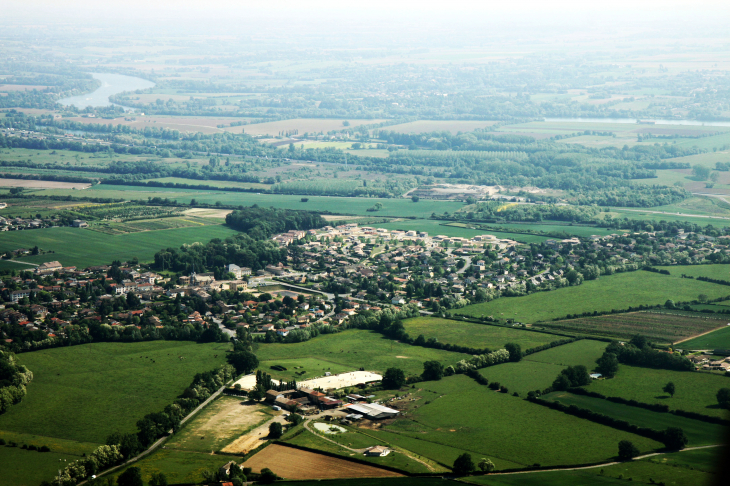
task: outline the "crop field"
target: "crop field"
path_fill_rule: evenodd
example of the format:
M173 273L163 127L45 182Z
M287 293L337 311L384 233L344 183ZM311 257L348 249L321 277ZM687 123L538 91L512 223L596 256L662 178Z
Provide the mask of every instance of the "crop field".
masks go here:
M84 189L90 187L90 183L75 183L51 181L29 180L20 179L0 178L0 188L7 188L19 187L28 188L42 188L65 189ZM27 169L22 169L21 173L27 173Z
M604 467L579 470L555 471L546 471L523 474L475 476L467 479L468 483L489 486L582 486L605 485L647 484L664 484L668 486L711 486L718 479L714 473L718 458L718 449L712 448L665 454L636 461L632 461Z
M256 354L262 362L278 362L284 359L310 358L335 363L352 371L364 367L366 371L383 372L390 367L399 367L409 374L420 374L423 370L423 362L430 360L437 360L447 365L469 357L469 355L409 345L385 338L379 334L363 330L349 330L338 333L322 335L306 342L289 344L261 344ZM266 370L276 377L272 370Z
M478 128L485 128L493 125L497 122L492 121L450 120L419 120L417 121L383 127L379 130L393 131L401 133L421 133L437 131L448 131L454 134L458 132L471 132Z
M318 454L277 444L272 444L256 454L244 463L245 467L251 467L255 472L259 472L264 468L269 468L278 475L288 479L331 479L369 477L396 477L402 475L391 471L346 460Z
M224 239L239 232L222 225L214 225L204 226L196 225L191 227L156 231L149 231L117 235L110 235L86 229L63 227L22 231L6 232L0 235L0 252L37 246L43 251L53 253L23 257L21 261L39 264L46 261L59 260L62 265L83 268L93 265L111 264L113 260L130 260L135 256L142 262L152 261L155 252L167 247L177 248L186 243L207 242L214 238Z
M478 371L491 382L497 382L507 387L510 393L517 392L523 397L530 391L543 390L551 385L560 372L568 366L582 365L591 370L595 367L595 360L603 354L606 344L598 341L583 340L556 347L527 356L519 362L505 363L485 368Z
M5 431L100 444L105 442L107 436L114 431L134 432L136 421L146 414L159 411L172 402L189 384L196 373L209 370L224 363L228 344L202 344L168 341L151 341L134 343L96 343L37 351L18 355L18 361L28 367L35 375L24 400L0 416L0 430Z
M580 408L588 409L638 426L662 431L668 427L681 427L689 439L688 447L722 443L724 428L718 425L666 413L655 412L645 409L612 402L604 399L572 394L568 392L553 392L542 397L546 399L559 402L567 406L574 405Z
M221 396L203 410L166 442L166 448L209 453L213 451L219 451L235 438L243 434L267 421L272 417L268 412L270 408L262 404L255 404L245 401L239 397Z
M219 225L221 222L211 218L199 218L192 215L181 217L172 217L130 221L121 223L111 222L94 222L88 227L93 231L115 236L117 235L147 231L153 231L174 229L196 227L211 225Z
M723 297L730 294L730 288L705 282L643 271L637 271L605 276L593 280L584 282L580 285L544 292L539 292L521 297L500 298L490 302L471 305L459 310L457 313L472 316L492 316L505 319L510 318L528 323L546 321L572 314L587 312L607 312L613 309L624 309L630 306L664 304L668 298L677 301L696 300L700 294L706 294L710 299Z
M633 399L641 402L665 404L672 409L679 409L709 415L728 418L727 412L720 409L716 399L716 392L723 387L728 387L728 378L720 375L703 372L684 372L635 367L624 365L620 365L619 371L613 379L595 381L589 386L590 390L608 396L618 396L628 399ZM675 397L671 397L662 391L662 386L671 381L676 385Z
M442 343L479 348L489 348L494 350L502 348L506 343L515 343L520 345L523 350L551 342L561 338L554 335L518 329L451 320L431 317L417 317L403 321L405 329L413 339L422 333L426 339L435 338Z
M730 349L730 326L726 325L725 327L717 330L705 335L683 342L676 347L683 349L688 349L692 350L697 349Z
M638 334L645 336L653 342L665 344L671 343L715 329L725 325L727 321L727 317L702 314L694 314L681 311L667 311L658 312L636 312L572 319L551 322L544 324L548 328L570 333L597 335L620 339L629 339Z
M456 375L437 382L425 383L421 385L440 396L407 414L408 418L398 420L383 429L425 442L445 445L466 451L477 457L490 457L500 469L506 466L497 463L502 460L527 466L538 463L544 466L551 465L584 463L611 459L615 455L618 442L623 439L630 439L642 452L662 447L659 443L634 435L619 431L530 403L520 398L490 390L464 375ZM436 459L426 449L418 454Z

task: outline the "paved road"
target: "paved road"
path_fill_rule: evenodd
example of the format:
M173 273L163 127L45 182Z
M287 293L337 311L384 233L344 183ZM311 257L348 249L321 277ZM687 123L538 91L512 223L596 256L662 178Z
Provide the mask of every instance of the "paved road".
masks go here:
M222 332L230 337L236 337L236 332L227 328L222 324L222 320L216 318L212 318L213 322L218 325Z

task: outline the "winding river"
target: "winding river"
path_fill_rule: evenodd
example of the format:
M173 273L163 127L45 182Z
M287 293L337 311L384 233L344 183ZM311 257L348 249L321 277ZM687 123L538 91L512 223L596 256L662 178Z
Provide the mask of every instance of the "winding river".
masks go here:
M120 106L109 101L109 96L125 91L131 91L141 89L145 89L153 87L155 83L141 78L117 74L101 73L91 73L94 78L100 80L102 84L99 88L92 92L59 100L59 103L66 106L74 105L78 108L82 109L88 106L96 107L111 106L109 105ZM122 106L129 111L134 109Z

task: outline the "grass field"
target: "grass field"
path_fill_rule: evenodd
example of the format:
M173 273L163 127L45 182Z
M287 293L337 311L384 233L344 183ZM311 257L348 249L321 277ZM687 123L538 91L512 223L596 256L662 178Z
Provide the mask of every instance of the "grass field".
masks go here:
M58 474L59 464L63 464L80 459L80 456L54 452L41 453L34 451L23 450L19 447L0 446L0 486L37 486L43 481L50 481ZM93 448L87 452L92 452Z
M490 475L467 478L467 483L489 486L583 486L606 485L647 484L664 484L668 486L712 486L717 478L714 472L718 459L718 449L702 449L661 455L637 461L622 463L610 466L582 470L564 471L551 471L498 476Z
M523 297L502 298L486 303L471 305L459 310L460 314L478 317L483 315L498 318L510 318L524 322L539 322L561 317L571 314L596 311L605 312L615 309L624 309L630 306L663 304L668 298L677 301L696 300L699 294L705 294L712 298L718 298L730 294L730 288L714 284L688 279L683 279L673 274L669 276L643 271L637 271L602 277L573 287L567 287L551 291L534 293Z
M153 341L134 343L96 343L37 351L19 355L17 359L35 374L25 399L0 417L0 430L6 431L101 444L113 431L134 432L136 421L148 413L160 411L174 400L189 384L196 373L207 371L224 363L227 344L201 344L167 341Z
M262 404L254 404L237 397L221 396L199 413L178 432L166 442L166 448L173 449L207 453L220 450L235 439L271 419L270 408Z
M507 343L515 343L520 345L523 350L558 340L560 336L512 328L470 323L431 317L417 317L403 321L406 331L414 339L422 333L426 339L436 338L439 342L475 348L484 348L497 349L501 348Z
M510 393L517 392L523 397L530 391L543 390L551 385L560 372L568 366L582 365L591 370L595 367L595 360L601 356L606 346L605 342L583 340L539 352L525 357L519 362L505 363L478 371L491 382L498 382L508 388Z
M663 267L661 267L667 270L673 275L681 276L682 274L696 278L700 276L715 279L726 280L730 280L730 265L724 264L711 264L709 265L682 265Z
M161 472L165 474L169 484L197 484L203 481L203 475L205 471L217 472L220 467L232 460L240 463L243 458L231 455L217 455L178 450L164 449L159 449L132 465L141 469L143 482L147 484L154 473ZM115 480L127 468L123 468L114 472L110 477ZM107 480L105 475L102 479Z
M696 349L730 349L730 325L705 335L684 342L677 345L678 348L691 350Z
M118 235L111 235L85 229L63 227L23 231L5 232L0 237L0 252L24 248L31 248L36 245L44 251L53 253L24 257L21 261L36 263L58 260L65 266L75 266L82 268L92 265L110 264L114 260L130 260L135 256L142 262L151 261L156 252L167 247L177 248L186 243L207 242L214 238L224 238L237 234L237 231L222 225L213 225L203 226L197 225L192 227L154 231L148 231Z
M314 339L302 343L288 344L261 344L256 353L261 362L277 363L281 360L288 359L310 358L334 363L351 371L364 367L368 371L384 373L388 367L399 367L409 374L420 374L423 370L423 362L430 360L437 360L445 364L454 364L470 355L408 345L385 338L379 334L363 330L349 330L338 333L322 335ZM279 376L275 370L265 370L275 378Z
M308 196L308 202L302 204L300 195L265 194L176 189L170 188L150 188L135 186L122 186L100 184L84 191L83 195L89 197L118 198L133 200L146 200L150 197L166 197L177 200L180 204L189 204L192 198L203 204L214 204L219 201L226 205L239 205L250 206L255 204L259 206L316 211L328 211L337 213L384 217L411 217L428 218L433 213L453 212L463 206L464 203L453 201L420 200L417 204L406 198L361 198L314 196ZM77 191L50 189L37 192L41 195L79 196ZM379 201L384 207L375 213L366 210Z
M682 417L667 413L660 413L636 407L611 402L607 400L563 392L554 392L542 397L549 400L556 401L568 406L574 405L621 420L625 420L634 425L662 431L668 427L681 427L689 440L688 447L723 443L724 427L706 422Z
M591 391L597 392L607 396L618 396L647 403L658 403L667 405L672 409L677 409L726 418L730 419L727 412L722 410L717 403L716 394L719 389L725 387L730 388L730 379L720 375L698 372L684 372L635 367L620 365L619 371L613 379L595 381L587 388ZM674 383L676 387L675 395L671 398L661 388L670 381Z
M426 382L419 386L434 393L436 397L408 413L406 418L398 420L392 425L387 426L384 430L398 433L425 443L419 454L436 459L433 452L428 453L428 443L435 443L470 452L472 456L492 458L498 468L505 468L503 460L527 466L538 463L544 465L572 464L608 460L615 456L618 442L623 439L629 439L643 451L659 448L659 443L580 419L530 403L523 399L492 391L463 375L457 375L435 382ZM443 461L451 458L439 458Z
M523 231L528 231L563 232L573 236L584 237L588 237L594 235L601 235L618 234L625 233L622 231L590 226L572 225L561 223L496 223L492 226L497 226L501 228L507 228L516 232Z
M645 336L653 342L668 344L715 329L726 324L727 317L681 311L674 311L667 310L659 312L635 312L556 321L545 324L549 328L565 332L605 336L615 339L629 339L638 334Z

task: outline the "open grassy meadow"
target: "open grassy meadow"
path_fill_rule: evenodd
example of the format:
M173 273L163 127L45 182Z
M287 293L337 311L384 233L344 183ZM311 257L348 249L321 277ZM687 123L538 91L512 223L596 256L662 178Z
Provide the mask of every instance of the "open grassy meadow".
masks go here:
M110 185L100 184L82 192L85 197L118 198L129 200L146 200L150 197L165 197L176 200L181 204L189 204L192 198L203 204L214 204L220 201L223 205L248 206L258 204L259 206L316 211L327 211L337 213L384 217L409 217L428 218L433 213L453 212L463 206L462 202L452 201L420 200L417 204L406 198L371 198L349 197L307 196L309 202L303 203L301 195L265 194L166 188L151 188L136 186ZM50 189L38 191L38 195L73 195L78 196L78 192L64 189ZM366 211L379 202L384 206L377 212Z
M580 365L586 366L590 370L594 369L596 359L600 357L605 349L606 343L597 341L581 340L576 342L560 346L526 356L519 362L504 363L479 370L479 372L491 382L497 382L507 387L510 393L518 392L523 398L530 391L543 390L551 385L560 372L566 367Z
M523 350L542 345L559 339L561 337L549 334L513 328L481 324L431 317L416 317L404 321L405 330L413 339L422 334L426 339L435 338L441 343L480 348L500 349L507 343L515 343L520 345Z
M133 343L96 343L37 351L19 355L17 359L34 373L34 379L28 388L27 395L20 404L15 405L0 417L0 431L4 431L99 444L104 443L108 435L114 431L129 432L136 430L135 422L148 413L160 411L182 393L197 373L210 370L224 363L228 344L202 344L168 341L153 341Z
M516 463L524 467L535 464L550 465L585 463L612 459L616 454L617 442L628 438L644 452L662 447L659 443L634 435L612 429L531 403L521 398L493 391L477 384L474 380L463 375L456 375L436 382L425 382L419 386L437 395L383 429L423 442L423 447L419 454L444 461L450 458L437 458L428 452L428 444L433 443L469 452L474 457L490 457L500 469L513 466L501 462Z
M572 394L568 392L552 392L542 398L559 402L568 406L573 405L612 417L619 420L625 420L634 425L662 431L668 427L681 427L689 440L688 447L692 447L722 443L725 430L722 426L666 413L655 412L645 409L612 402L604 399Z
M550 320L571 314L596 311L605 312L615 309L625 309L630 306L663 304L668 298L677 301L696 300L699 294L707 294L711 299L730 295L730 288L705 282L689 279L683 279L673 274L669 276L643 271L636 271L608 276L603 276L598 279L584 282L580 286L568 287L546 292L540 292L521 297L500 298L491 302L471 305L459 310L457 313L478 317L482 315L531 323Z
M37 486L43 481L48 481L58 474L59 466L80 459L82 455L74 455L52 451L46 453L24 450L19 447L0 446L0 486ZM92 453L93 449L85 452Z
M37 246L44 252L53 252L34 256L23 257L21 261L39 264L43 262L58 260L65 266L75 266L82 268L92 265L110 264L114 260L130 260L135 256L142 262L151 261L156 252L167 247L177 248L186 243L207 242L214 238L225 238L239 233L225 225L210 225L204 226L196 225L189 227L164 230L148 231L116 235L110 235L87 229L64 227L22 231L5 232L0 237L0 252Z
M221 455L180 450L175 450L166 448L157 450L132 465L141 469L142 479L146 485L154 474L160 472L164 473L169 484L200 484L204 478L203 474L207 471L216 473L220 467L232 460L240 463L243 458L229 454ZM114 480L127 469L123 468L116 471L108 476ZM105 480L107 476L103 476L101 480Z
M597 392L607 396L618 396L647 403L656 403L668 405L672 409L678 409L730 419L728 412L721 409L717 403L716 394L719 389L725 387L730 388L730 379L721 375L699 372L684 372L635 367L624 365L620 365L619 371L613 379L595 381L587 388L591 391ZM670 381L676 385L675 396L670 398L668 394L662 391L663 386Z
M664 454L636 461L627 462L614 465L580 470L558 471L545 471L522 474L496 475L478 476L467 478L466 483L489 486L583 486L606 485L647 484L664 484L668 486L710 486L716 484L717 477L714 473L718 458L718 449L711 448Z
M696 349L730 349L730 326L727 326L702 336L681 343L677 345L678 348L683 349L695 350Z
M399 367L409 374L420 374L423 370L423 362L430 360L437 360L447 365L469 357L465 354L407 345L384 337L377 333L364 330L349 330L338 333L322 335L306 342L290 344L261 344L256 352L260 361L278 364L280 360L293 360L305 358L335 363L348 371L359 370L362 366L366 371L382 372L391 367ZM265 369L275 378L279 376L275 370ZM280 377L285 378L292 375L288 372ZM325 374L320 371L319 376Z

